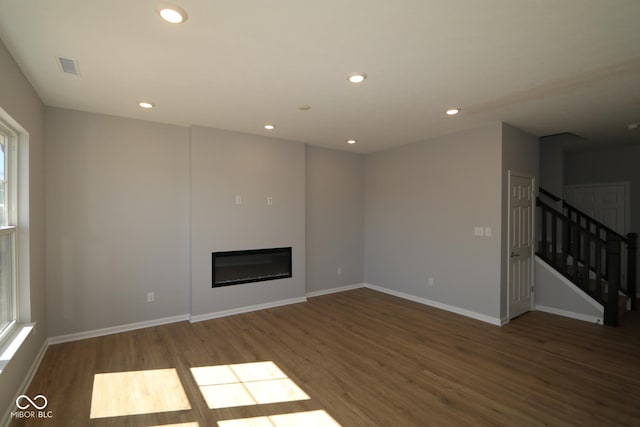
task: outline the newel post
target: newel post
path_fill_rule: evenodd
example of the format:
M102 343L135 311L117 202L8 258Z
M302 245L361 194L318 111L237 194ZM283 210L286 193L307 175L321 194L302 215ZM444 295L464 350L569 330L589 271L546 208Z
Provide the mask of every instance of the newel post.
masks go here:
M604 321L605 325L614 326L618 326L618 292L620 283L621 247L622 242L619 238L608 233L606 255L608 268L608 285L606 302L604 314Z
M631 298L631 310L635 311L637 302L637 237L638 237L637 233L628 233L627 236L628 241L627 260L627 288Z

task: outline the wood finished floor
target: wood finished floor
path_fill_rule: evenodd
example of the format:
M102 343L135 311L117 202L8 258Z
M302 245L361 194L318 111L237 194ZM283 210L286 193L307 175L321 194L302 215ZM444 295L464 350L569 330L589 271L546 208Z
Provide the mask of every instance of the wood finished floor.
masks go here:
M640 317L638 312L627 314L621 327L609 328L538 312L527 313L501 328L370 290L357 290L313 298L308 302L192 324L185 322L51 346L47 351L27 395L45 394L54 418L43 420L14 420L11 426L152 426L188 423L201 427L218 425L216 421L323 409L342 426L432 426L489 425L520 426L534 425L585 426L640 425ZM209 409L190 371L191 367L224 365L271 360L311 398L307 400L219 409ZM94 374L175 368L192 409L158 413L90 419Z

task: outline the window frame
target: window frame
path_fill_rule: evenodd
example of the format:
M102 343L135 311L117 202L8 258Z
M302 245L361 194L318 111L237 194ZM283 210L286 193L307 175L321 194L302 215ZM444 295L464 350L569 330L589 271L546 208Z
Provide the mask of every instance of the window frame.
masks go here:
M18 276L19 269L18 262L18 194L18 185L17 181L18 177L17 169L18 161L17 157L18 149L18 134L0 117L0 138L4 139L5 149L5 179L6 185L4 189L5 195L5 200L6 224L0 223L0 236L10 236L11 240L10 244L11 250L11 264L10 293L12 300L10 310L10 321L0 329L0 346L6 342L12 335L19 323L20 315L19 287Z

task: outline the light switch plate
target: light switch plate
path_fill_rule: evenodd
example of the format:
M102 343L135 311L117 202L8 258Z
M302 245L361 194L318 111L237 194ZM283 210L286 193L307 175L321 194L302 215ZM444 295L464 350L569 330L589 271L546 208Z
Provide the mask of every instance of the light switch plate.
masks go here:
M484 231L483 227L474 227L474 235L477 236L482 236L484 235Z

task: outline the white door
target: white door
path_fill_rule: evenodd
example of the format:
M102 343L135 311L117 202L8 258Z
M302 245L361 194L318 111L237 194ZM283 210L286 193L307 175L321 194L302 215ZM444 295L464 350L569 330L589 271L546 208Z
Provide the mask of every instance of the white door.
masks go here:
M625 235L628 231L628 218L629 200L628 183L611 183L609 184L600 184L578 185L565 186L564 192L566 201L578 209L588 214L597 220L619 233Z
M531 310L533 301L533 259L534 221L533 217L534 209L534 179L530 177L517 175L510 172L509 177L509 260L508 265L509 295L508 314L511 319Z

